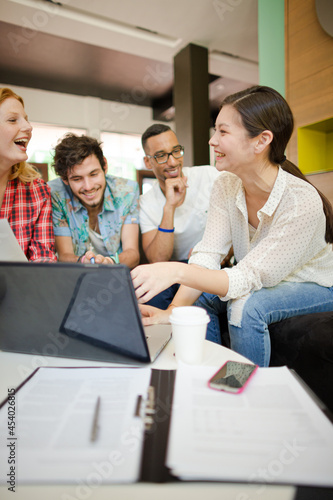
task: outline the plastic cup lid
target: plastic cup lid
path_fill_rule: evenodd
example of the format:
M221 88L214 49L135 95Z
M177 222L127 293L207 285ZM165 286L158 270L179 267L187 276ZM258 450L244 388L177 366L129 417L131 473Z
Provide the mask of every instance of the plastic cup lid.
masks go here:
M188 325L203 324L207 324L210 320L209 316L206 311L206 310L200 307L194 306L183 306L181 307L177 307L173 309L169 319L171 323L181 324Z

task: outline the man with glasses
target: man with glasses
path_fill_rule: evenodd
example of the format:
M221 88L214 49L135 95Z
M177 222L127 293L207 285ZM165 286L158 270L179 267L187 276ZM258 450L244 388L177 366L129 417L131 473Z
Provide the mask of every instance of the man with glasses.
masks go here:
M153 171L157 181L149 191L140 197L140 225L142 236L142 247L149 262L157 262L173 260L187 262L190 253L195 244L201 240L205 228L211 188L219 173L213 166L183 167L184 148L179 143L176 135L169 126L162 124L154 124L145 131L142 136L142 144L145 154L144 161L147 168ZM172 299L177 287L173 286L171 290L163 292L149 302L152 305L164 309L168 306Z

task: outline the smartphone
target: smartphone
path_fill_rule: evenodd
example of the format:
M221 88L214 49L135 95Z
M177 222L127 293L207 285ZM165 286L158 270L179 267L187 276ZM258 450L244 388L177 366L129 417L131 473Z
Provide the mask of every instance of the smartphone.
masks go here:
M250 379L254 374L258 367L258 365L232 361L227 361L211 378L208 382L208 386L213 389L234 393L241 393Z

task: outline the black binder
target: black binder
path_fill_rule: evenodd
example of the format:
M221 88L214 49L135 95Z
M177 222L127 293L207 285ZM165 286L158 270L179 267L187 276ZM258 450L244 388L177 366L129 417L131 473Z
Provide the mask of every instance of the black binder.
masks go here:
M168 468L165 466L167 445L172 407L172 402L176 370L152 370L151 384L155 389L155 410L152 421L147 427L145 433L145 440L141 465L141 481L158 483L167 482L175 479L169 472Z

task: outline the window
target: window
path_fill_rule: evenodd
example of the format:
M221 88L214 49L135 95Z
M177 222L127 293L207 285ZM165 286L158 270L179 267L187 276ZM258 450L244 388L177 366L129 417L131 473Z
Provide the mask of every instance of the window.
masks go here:
M128 134L102 132L101 134L102 148L108 163L108 172L109 174L134 180L137 181L137 170L144 168L143 157L143 153L141 143L141 135L135 134Z

